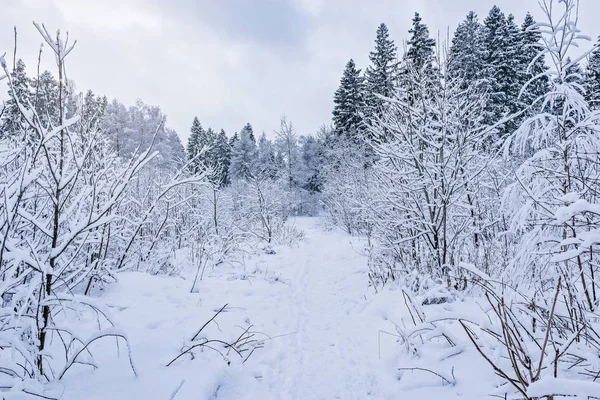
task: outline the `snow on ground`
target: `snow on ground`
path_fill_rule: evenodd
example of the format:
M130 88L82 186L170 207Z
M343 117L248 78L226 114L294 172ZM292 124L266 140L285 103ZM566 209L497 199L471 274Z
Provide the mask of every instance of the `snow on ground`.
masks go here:
M109 305L117 325L128 333L139 377L135 378L127 361L125 347L121 343L118 356L114 340L99 342L90 348L99 361L97 370L82 365L68 372L62 398L66 400L155 399L189 400L194 399L332 399L483 398L495 384L494 375L475 357L462 355L443 360L435 348L420 358L402 353L393 324L403 325L409 316L399 291L387 290L377 294L367 286L367 259L361 253L365 242L336 230L324 230L317 218L300 218L295 221L296 227L304 231L306 238L294 248L284 247L275 248L276 254L250 254L241 265L219 266L197 285L197 293L190 293L192 272L188 270L179 277L156 276L132 272L122 273L118 282L107 289L101 298ZM177 356L185 342L227 302L228 309L204 330L209 338L231 340L248 326L271 337L244 364L233 354L228 355L229 365L218 353L208 350L194 353L194 360L186 355L167 368L167 363ZM453 366L457 385L444 385L441 379L429 373L418 371L399 373L398 368L421 365L451 377ZM469 307L460 303L433 307L437 313L467 312Z

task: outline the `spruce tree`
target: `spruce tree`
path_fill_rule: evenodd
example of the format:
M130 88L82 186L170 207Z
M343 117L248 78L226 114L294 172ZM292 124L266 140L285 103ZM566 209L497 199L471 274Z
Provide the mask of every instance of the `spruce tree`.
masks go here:
M88 90L83 98L80 113L80 118L79 125L81 134L85 136L96 129L100 129L104 128L102 121L104 120L108 104L107 96L99 97L101 96L96 96L92 90Z
M433 92L434 88L439 85L439 73L435 65L435 40L430 37L428 27L423 23L419 13L416 13L412 21L412 26L409 32L411 36L407 43L408 47L404 57L404 61L400 79L400 83L408 97L406 100L412 103L416 100L416 94L413 89L418 86L427 88L428 92ZM420 85L415 80L420 81Z
M585 79L586 99L592 108L596 109L600 108L600 36L596 45L589 57L585 73Z
M59 117L57 102L53 99L57 99L59 90L57 81L49 71L44 71L39 77L39 79L32 80L33 94L32 92L34 106L43 124L47 126L50 122L54 126L58 123Z
M221 186L227 185L229 183L228 172L230 163L231 151L231 147L229 144L228 139L224 130L221 130L217 136L213 150L215 154L217 170L219 173L219 181Z
M383 109L383 100L377 96L392 97L395 89L398 71L397 53L397 49L394 41L389 38L389 32L386 25L382 22L377 29L375 43L375 49L369 53L369 57L371 64L365 71L366 101L367 108L366 115L367 119L380 116Z
M519 100L520 107L525 107L534 103L535 100L547 93L549 86L548 78L545 73L548 69L544 57L540 55L543 49L541 43L542 34L531 14L527 13L521 28L517 58L519 65L518 71L519 75L519 87L524 88Z
M506 17L499 7L494 6L484 21L484 38L485 52L484 63L485 85L488 95L488 100L485 112L484 122L489 125L494 124L506 116L516 112L517 100L520 89L517 71L519 63L515 62L519 48L519 30L515 23L512 15ZM501 137L514 130L518 122L512 121L499 128L499 136Z
M203 161L201 158L200 152L202 151L206 142L206 134L202 126L197 117L195 117L193 121L192 126L190 130L190 135L188 139L187 149L187 155L189 160L195 159L191 164L191 168L192 172L197 173L202 169L202 165Z
M253 128L251 124L249 123L247 123L242 130L243 132L244 130L248 133L250 140L256 144L256 139L253 132Z
M15 97L19 99L20 103L25 106L32 101L32 95L30 87L30 79L26 76L26 65L20 58L16 63L15 69L11 73L12 86L13 91L9 90L4 112L0 121L0 139L6 137L12 136L21 131L22 127L26 126L25 121L18 107Z
M417 71L426 71L426 73L431 73L432 71L435 54L435 40L430 37L428 27L423 23L419 13L416 13L412 21L412 27L409 31L411 37L407 43L408 49L405 55L405 60Z
M360 69L357 69L354 62L351 58L346 65L340 84L334 95L333 124L338 135L346 135L356 141L360 140L361 133L363 130L363 114L365 109L364 88L364 83L360 73Z
M573 60L568 56L565 61L565 66L564 70L565 76L564 78L566 82L570 84L574 84L574 87L581 87L585 84L584 77L584 73L581 67L578 62L573 63Z
M453 37L448 62L448 74L451 79L460 79L462 89L473 88L479 88L483 85L484 55L485 49L483 41L483 27L478 20L477 14L472 11L467 14L466 19L459 24Z
M259 139L258 144L258 168L259 172L262 176L270 178L275 179L277 175L277 168L275 163L276 159L274 147L272 142L266 138L266 134L263 132Z
M323 143L319 140L311 136L302 136L300 139L301 146L302 182L302 188L310 194L319 193L322 191L324 183L323 168L324 154Z
M249 179L256 176L257 160L258 156L256 144L253 138L253 133L251 125L247 124L240 132L238 141L236 140L231 151L231 155L228 175L231 180L240 180Z
M214 166L217 162L216 153L214 150L217 138L217 133L213 129L209 127L205 132L203 139L205 143L202 143L205 148L206 153L204 158L207 165Z
M229 139L229 144L230 148L233 148L234 144L239 140L239 135L236 131L233 136Z
M506 24L507 46L505 50L505 60L500 76L501 90L506 93L506 99L508 103L508 112L514 114L522 110L524 106L519 100L519 94L525 82L521 78L523 71L526 71L527 66L518 62L523 51L522 33L519 27L516 23L513 15L509 14L506 20ZM508 123L507 127L511 133L519 126L523 118L522 116Z

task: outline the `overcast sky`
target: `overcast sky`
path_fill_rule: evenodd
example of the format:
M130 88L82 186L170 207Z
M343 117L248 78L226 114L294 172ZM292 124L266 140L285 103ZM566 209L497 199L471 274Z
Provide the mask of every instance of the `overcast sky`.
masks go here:
M258 132L265 131L269 136L277 128L281 114L286 113L295 125L299 134L313 134L321 124L330 122L333 96L346 62L353 57L361 70L366 67L378 23L385 22L399 47L406 40L414 12L419 11L434 36L446 37L447 30L453 31L469 10L477 11L482 21L493 4L499 5L505 13L513 13L520 24L527 9L540 18L537 0L190 0L0 0L0 53L12 54L14 25L19 31L18 57L24 58L31 74L35 69L37 53L41 40L31 21L43 22L50 31L67 31L78 43L67 65L69 78L76 82L80 90L90 89L129 105L139 98L152 105L159 105L168 116L168 123L185 141L194 115L198 116L204 127L223 128L230 135L249 121ZM585 34L596 38L600 32L597 24L600 7L599 0L581 0L580 27ZM51 68L53 59L46 50L42 67Z

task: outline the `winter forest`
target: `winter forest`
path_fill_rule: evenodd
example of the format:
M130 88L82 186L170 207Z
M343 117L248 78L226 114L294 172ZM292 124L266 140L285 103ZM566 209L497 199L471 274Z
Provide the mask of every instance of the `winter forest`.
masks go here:
M138 101L130 105L105 97L101 87L82 91L68 75L70 56L85 44L42 21L14 28L14 43L0 43L0 83L8 95L0 107L0 394L2 399L483 399L600 399L600 42L579 29L579 0L540 0L534 14L513 15L494 5L485 16L464 9L465 19L446 34L433 33L420 13L413 13L409 32L391 32L385 23L373 27L374 44L365 66L348 59L333 97L332 118L316 132L299 132L289 116L282 114L276 132L259 131L250 121L234 133L204 123L199 109L185 140L171 128L161 107ZM36 65L27 65L20 57L19 33L33 29L42 44Z

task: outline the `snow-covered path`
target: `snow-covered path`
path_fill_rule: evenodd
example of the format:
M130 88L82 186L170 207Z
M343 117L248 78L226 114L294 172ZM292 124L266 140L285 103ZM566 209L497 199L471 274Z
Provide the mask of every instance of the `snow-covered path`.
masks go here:
M282 360L277 371L276 379L268 383L281 398L316 399L365 399L377 391L377 331L373 329L373 318L362 312L366 303L366 259L359 255L358 249L353 247L349 237L331 232L324 232L309 225L315 221L301 220L306 226L299 226L310 234L299 248L286 255L287 260L281 263L281 275L290 277L290 293L282 293L277 303L285 306L280 309L285 318L284 326L293 333L279 341L278 346L290 355Z
M327 231L321 228L319 219L304 218L296 220L296 227L305 232L305 238L296 248L278 247L273 255L258 251L250 255L239 265L217 268L197 286L197 293L190 293L192 271L188 270L182 277L153 276L132 272L121 274L118 283L111 286L101 297L110 307L115 323L128 333L139 377L133 377L122 346L117 354L114 341L97 342L91 349L99 362L97 371L83 365L68 373L62 399L72 400L92 399L96 400L127 399L162 400L246 399L250 400L379 399L418 398L429 393L438 398L450 398L448 389L427 375L425 380L397 379L399 346L395 337L380 333L394 331L391 321L399 322L405 312L399 292L375 293L367 287L367 259L362 253L363 241L336 230ZM231 354L229 366L219 354L208 350L196 353L193 358L183 357L168 368L166 364L176 356L189 338L227 302L228 309L203 331L210 338L233 340L246 326L272 337L245 363Z

